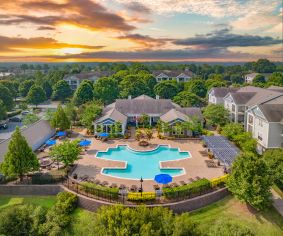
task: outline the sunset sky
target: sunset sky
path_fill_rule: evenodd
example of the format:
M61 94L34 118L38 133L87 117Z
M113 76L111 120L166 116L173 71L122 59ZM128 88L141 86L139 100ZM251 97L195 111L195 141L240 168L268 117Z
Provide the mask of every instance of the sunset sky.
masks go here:
M282 0L98 0L48 0L44 1L34 0L0 0L0 61L42 61L50 62L63 61L67 62L76 61L130 61L134 60L145 61L247 61L266 58L276 61L282 61Z

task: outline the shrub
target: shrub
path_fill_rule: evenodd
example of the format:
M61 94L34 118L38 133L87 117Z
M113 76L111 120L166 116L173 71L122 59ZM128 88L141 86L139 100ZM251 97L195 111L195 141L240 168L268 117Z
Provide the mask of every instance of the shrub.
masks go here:
M88 182L82 182L79 187L80 189L81 190L87 193L100 197L100 196L107 197L115 199L117 199L119 195L119 189L117 188L111 188L103 186Z
M163 188L163 192L166 198L171 199L178 198L182 198L189 197L193 195L198 195L202 193L204 191L211 189L211 182L208 180L204 178L199 180L198 180L189 184L172 188Z
M129 201L142 202L155 200L156 196L154 192L143 192L141 196L141 193L133 192L129 192L128 195L128 199Z
M22 111L20 108L19 110L11 111L12 112L7 112L7 115L9 118L17 115L21 113Z
M77 206L78 196L74 194L69 192L62 192L57 195L57 200L56 205L60 208L66 213L68 214L72 212Z
M220 186L226 183L227 180L229 175L227 174L220 177L216 178L210 180L211 184L211 186L212 188Z

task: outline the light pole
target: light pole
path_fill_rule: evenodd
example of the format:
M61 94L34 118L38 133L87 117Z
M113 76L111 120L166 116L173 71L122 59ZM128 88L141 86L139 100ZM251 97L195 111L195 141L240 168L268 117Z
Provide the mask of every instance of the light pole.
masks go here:
M142 185L143 181L142 176L140 180L141 186L140 188L141 194L142 197L143 187Z

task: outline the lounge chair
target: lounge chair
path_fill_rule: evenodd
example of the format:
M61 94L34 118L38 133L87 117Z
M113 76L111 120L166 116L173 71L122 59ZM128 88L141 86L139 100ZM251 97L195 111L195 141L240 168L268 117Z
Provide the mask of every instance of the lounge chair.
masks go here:
M138 188L136 185L132 185L130 189L132 192L136 192Z
M168 184L165 184L164 183L163 188L169 188L172 187Z
M195 181L193 178L189 178L188 181L191 183Z
M88 175L85 175L79 178L83 181L87 181L89 177Z
M116 183L113 183L108 187L113 188L117 188L118 187Z
M119 187L119 189L125 189L127 187L123 184L122 183Z
M104 181L100 184L103 186L107 186L109 183L106 181Z
M98 185L99 183L100 185L100 180L96 179L93 181L93 183Z
M169 185L172 187L176 187L180 186L176 183L174 182Z
M198 175L196 178L196 180L200 180L201 179Z
M159 190L160 189L159 185L155 184L156 185L153 185L154 190Z
M182 185L186 185L187 183L184 181L180 181L181 186Z

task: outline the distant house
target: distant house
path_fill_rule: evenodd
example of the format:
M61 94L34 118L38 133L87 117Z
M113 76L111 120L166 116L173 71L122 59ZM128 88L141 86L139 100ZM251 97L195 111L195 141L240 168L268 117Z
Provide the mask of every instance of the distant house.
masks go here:
M214 87L210 89L208 93L208 102L211 104L224 104L224 97L230 92L234 92L238 90L238 88L234 88L218 87Z
M245 82L251 84L256 76L259 75L263 75L265 78L265 80L269 80L268 79L271 74L272 73L252 73L248 74L244 76Z
M67 81L72 90L76 90L80 84L83 80L89 80L93 82L96 82L99 78L111 76L114 73L107 71L96 71L94 72L82 73L69 75L65 75L64 80Z
M47 140L55 134L55 129L53 129L50 125L48 121L44 120L41 120L37 122L26 128L21 130L22 135L25 137L28 143L31 147L33 151L34 151L44 144ZM6 154L8 150L8 146L11 139L12 138L10 138L0 142L0 163L3 162L5 154Z
M102 116L93 122L94 126L94 130L95 134L100 132L104 132L111 133L111 130L114 124L118 122L121 124L121 134L125 134L126 126L129 124L133 125L138 126L139 120L144 114L149 115L149 124L151 125L158 122L159 119L167 123L172 126L178 122L184 122L190 120L190 117L197 117L202 123L203 121L202 114L200 108L182 108L178 105L174 103L169 99L155 99L145 95L140 96L132 99L130 96L128 99L118 99L113 103L105 107L102 113Z
M178 82L186 82L190 80L190 79L194 77L194 73L189 70L183 70L185 71L179 70L159 70L157 71L153 71L153 75L156 79L157 82L166 81L175 80Z
M247 110L246 128L246 132L247 131L251 132L254 138L257 139L258 144L258 148L259 154L269 148L278 148L283 147L283 94L282 94L275 97L258 104L254 106Z

